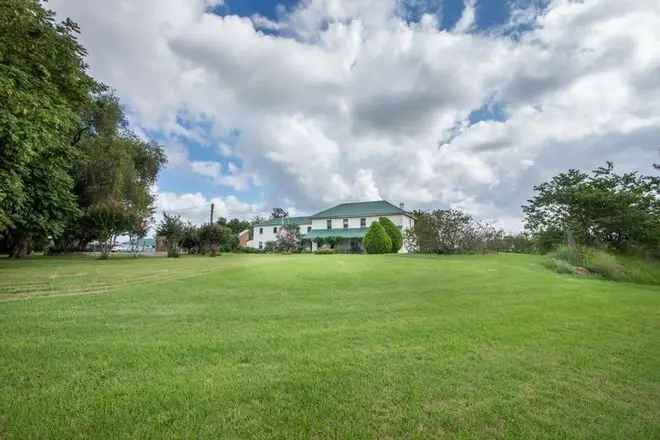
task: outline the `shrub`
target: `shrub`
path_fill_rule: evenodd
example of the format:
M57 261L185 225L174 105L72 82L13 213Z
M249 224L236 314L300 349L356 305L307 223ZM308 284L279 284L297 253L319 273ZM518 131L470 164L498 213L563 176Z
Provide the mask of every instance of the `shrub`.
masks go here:
M326 255L335 254L335 250L333 249L320 249L315 252L314 253L318 255Z
M373 222L364 237L363 241L366 252L370 254L378 254L389 253L392 248L392 242L382 225L378 222Z
M579 250L575 247L561 245L554 251L556 252L551 253L551 257L560 260L567 262L574 266L582 264L583 260L583 256Z
M255 254L262 253L262 251L261 250L250 247L238 247L231 252L238 253Z
M391 241L391 253L397 253L401 249L403 242L403 237L400 229L389 219L385 217L380 217L379 222L385 230Z
M585 253L583 266L592 272L603 276L608 279L615 280L625 280L625 269L623 265L619 263L615 256L604 251L595 249L591 249Z
M266 252L272 253L276 251L277 250L275 241L269 241L265 243L263 251Z
M550 258L543 262L544 266L550 269L559 273L572 274L576 274L576 267L569 263L563 260L555 258Z

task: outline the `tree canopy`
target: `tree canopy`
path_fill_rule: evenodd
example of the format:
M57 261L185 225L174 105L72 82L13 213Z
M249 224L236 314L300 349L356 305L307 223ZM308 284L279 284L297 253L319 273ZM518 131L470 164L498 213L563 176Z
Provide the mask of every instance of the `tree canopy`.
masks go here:
M32 239L53 239L60 249L82 248L92 239L103 240L106 236L107 226L98 222L102 218L108 218L109 206L117 214L119 206L132 221L123 223L122 232L137 236L145 233L152 213L153 197L149 191L166 159L161 147L137 137L129 129L118 99L88 74L85 62L86 50L77 42L78 26L69 19L56 23L53 12L46 10L38 0L15 0L0 7L0 103L0 198L0 231L9 243L11 255L20 256L27 252Z
M391 253L397 253L401 249L403 242L403 237L401 231L391 220L386 217L380 217L379 221L385 230L391 241Z
M656 250L660 242L660 177L644 176L637 172L617 174L612 163L608 162L606 166L595 169L591 174L573 169L557 175L549 181L533 187L537 194L522 207L525 214L526 229L542 239L549 241L574 240L579 243L589 245L607 245L619 250L624 250L633 246L642 246Z
M101 92L105 87L88 75L84 59L86 51L77 41L78 26L68 19L60 23L55 21L53 12L46 10L38 0L15 0L0 8L0 103L0 189L0 229L10 236L14 254L21 255L32 235L57 235L61 233L68 218L77 212L76 199L72 191L74 182L70 173L71 165L77 157L78 152L74 141L81 126L81 109L87 106L92 94Z

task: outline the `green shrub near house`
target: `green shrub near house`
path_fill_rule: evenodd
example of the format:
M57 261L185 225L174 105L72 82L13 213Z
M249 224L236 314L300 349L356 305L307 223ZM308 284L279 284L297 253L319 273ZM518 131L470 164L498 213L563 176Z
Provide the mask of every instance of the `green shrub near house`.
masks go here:
M391 253L397 253L401 249L403 242L403 237L401 232L399 228L389 219L385 217L380 217L379 222L385 230L391 241Z
M391 252L392 246L392 242L384 227L378 222L373 222L365 235L363 242L365 250L369 254L382 254Z

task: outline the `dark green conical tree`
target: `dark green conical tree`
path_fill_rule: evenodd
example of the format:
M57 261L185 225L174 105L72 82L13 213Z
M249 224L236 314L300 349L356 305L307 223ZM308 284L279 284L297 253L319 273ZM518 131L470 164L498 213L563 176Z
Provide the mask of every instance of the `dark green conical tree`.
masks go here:
M392 247L392 242L382 225L378 222L373 222L365 235L363 242L365 249L368 254L381 254L390 252Z
M397 253L401 249L403 242L403 237L401 232L399 228L389 219L385 217L380 217L378 222L382 225L390 239L392 244L391 247L391 253Z

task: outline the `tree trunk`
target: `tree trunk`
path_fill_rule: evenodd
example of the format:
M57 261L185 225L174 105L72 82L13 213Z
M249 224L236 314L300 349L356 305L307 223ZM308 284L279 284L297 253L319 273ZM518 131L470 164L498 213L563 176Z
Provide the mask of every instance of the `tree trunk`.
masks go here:
M26 256L30 254L32 249L31 243L32 239L30 235L26 234L19 233L12 236L10 252L9 256L12 258L20 258Z

